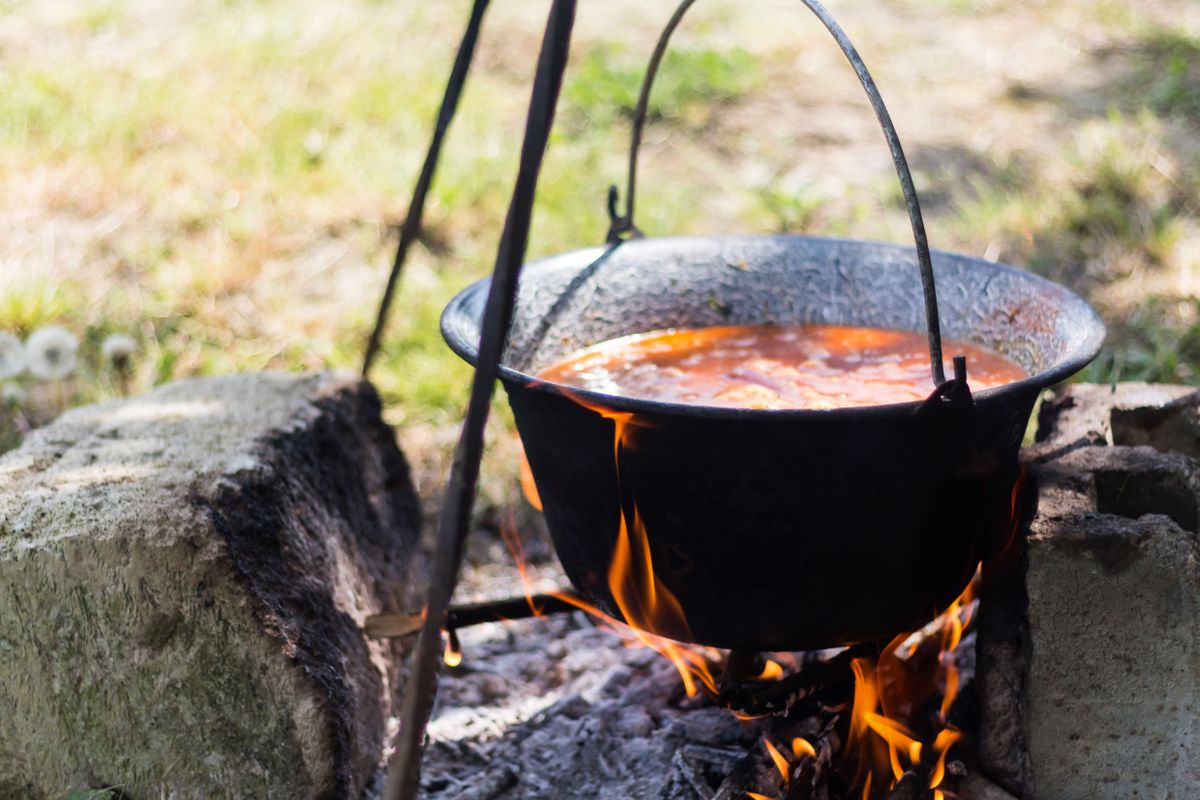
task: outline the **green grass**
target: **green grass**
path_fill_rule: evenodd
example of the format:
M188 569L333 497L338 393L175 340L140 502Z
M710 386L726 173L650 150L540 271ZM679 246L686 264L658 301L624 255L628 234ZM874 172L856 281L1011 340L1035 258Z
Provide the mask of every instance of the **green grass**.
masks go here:
M1195 298L1172 303L1154 297L1113 330L1117 344L1106 349L1084 374L1088 380L1106 383L1131 380L1154 382L1168 381L1195 385L1200 384L1200 302Z
M723 50L707 47L677 48L666 51L647 105L647 120L666 121L698 129L726 107L761 85L763 79L758 60L743 47L735 47ZM576 131L592 125L610 125L619 118L631 119L636 107L647 55L616 45L595 47L579 59L572 81L565 88L562 99L564 122Z
M1159 115L1169 117L1183 117L1195 123L1200 123L1200 38L1178 31L1155 29L1143 35L1136 48L1140 69L1132 88L1144 91L1144 103Z

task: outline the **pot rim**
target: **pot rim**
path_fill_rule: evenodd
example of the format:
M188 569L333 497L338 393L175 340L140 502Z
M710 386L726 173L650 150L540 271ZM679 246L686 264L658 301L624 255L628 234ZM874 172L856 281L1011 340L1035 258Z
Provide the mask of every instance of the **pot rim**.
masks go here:
M583 400L606 409L690 418L758 420L815 420L914 414L926 401L821 409L768 409L725 407L639 398L604 393L545 381L501 362L498 377L526 388L562 396L577 402ZM1014 382L972 392L975 402L985 402L1010 395L1043 390L1075 374L1095 358L1104 343L1106 328L1102 318L1087 302L1069 289L1026 270L1000 262L993 262L953 252L934 249L933 254L971 261L992 270L1016 275L1057 296L1060 305L1075 305L1089 322L1090 334L1072 347L1067 357L1054 363L1050 368ZM711 235L648 237L628 240L620 248L636 248L641 244L725 240L796 240L870 246L874 248L911 252L911 246L860 239L782 234L719 234ZM450 324L451 316L464 312L462 307L477 294L487 291L492 278L486 277L467 286L450 300L440 318L441 333L450 349L475 368L478 360L478 343L460 335ZM606 247L590 247L552 255L526 263L521 270L545 268L572 256L588 256L588 264L605 251Z

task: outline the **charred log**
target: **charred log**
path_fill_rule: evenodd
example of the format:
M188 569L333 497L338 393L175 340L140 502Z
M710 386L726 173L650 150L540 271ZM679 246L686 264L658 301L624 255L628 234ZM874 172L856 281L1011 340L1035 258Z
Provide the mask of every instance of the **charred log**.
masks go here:
M853 682L852 661L856 658L877 654L879 648L874 644L862 644L846 649L827 659L821 660L805 660L797 672L774 681L750 681L731 686L721 691L718 701L720 705L743 714L753 716L769 716L785 715L799 702L831 688L843 686Z

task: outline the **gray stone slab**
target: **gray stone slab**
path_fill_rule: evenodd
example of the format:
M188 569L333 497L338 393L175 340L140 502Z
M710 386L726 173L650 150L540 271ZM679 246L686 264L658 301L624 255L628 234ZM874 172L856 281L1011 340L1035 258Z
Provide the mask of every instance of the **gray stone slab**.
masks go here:
M1062 800L1076 798L1191 797L1200 782L1200 749L1196 748L1200 705L1200 575L1195 537L1161 514L1132 519L1100 514L1041 516L1032 523L1026 581L1031 647L1028 688L1029 797Z
M22 447L0 458L0 797L59 798L74 790L115 786L133 798L356 798L377 767L394 694L401 680L401 646L368 642L358 629L367 614L412 607L418 510L405 462L380 414L378 398L368 385L352 377L261 375L183 381L130 400L79 408L30 435Z

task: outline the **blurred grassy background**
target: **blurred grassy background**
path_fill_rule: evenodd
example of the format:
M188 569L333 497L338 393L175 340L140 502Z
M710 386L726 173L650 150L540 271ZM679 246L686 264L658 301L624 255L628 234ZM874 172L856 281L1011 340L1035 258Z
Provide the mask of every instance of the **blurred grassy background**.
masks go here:
M94 356L104 334L122 330L139 338L134 389L187 375L257 369L357 368L469 2L263 0L259 2L9 2L0 7L0 329L23 336L41 324L61 323L83 336L84 367L68 387L33 387L20 411L35 422L66 404L115 395L119 387ZM1086 379L1200 382L1200 225L1200 5L1191 0L1074 0L1004 3L994 0L839 0L830 3L875 73L916 170L933 245L1022 265L1085 293L1110 322L1111 342ZM710 0L697 6L676 39L655 94L643 163L638 222L646 232L793 231L906 241L907 224L888 154L852 74L823 30L795 0ZM511 183L532 68L547 3L494 0L470 81L432 192L425 235L411 256L375 378L403 442L425 480L439 475L466 396L467 369L443 346L435 323L446 299L490 268ZM629 115L645 58L672 4L585 0L535 218L530 256L598 243L605 231L605 188L622 179ZM15 408L3 411L10 442Z

